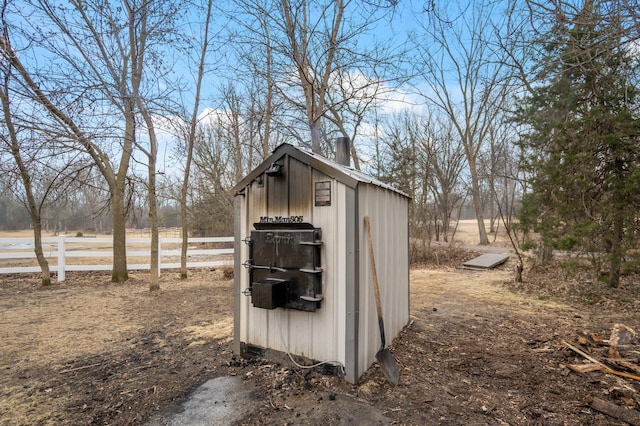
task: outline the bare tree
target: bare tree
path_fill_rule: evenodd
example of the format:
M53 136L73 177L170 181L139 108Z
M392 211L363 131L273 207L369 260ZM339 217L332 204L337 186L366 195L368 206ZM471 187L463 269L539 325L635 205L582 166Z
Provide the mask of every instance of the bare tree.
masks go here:
M373 102L358 102L364 93L377 93L368 89L385 81L385 71L394 69L388 66L396 54L392 49L382 48L382 42L375 45L368 37L373 34L377 23L381 23L392 10L371 3L350 1L302 0L274 2L248 2L237 0L236 4L241 12L235 17L243 29L238 39L247 46L260 46L264 51L264 72L260 72L269 90L268 100L283 99L290 105L290 123L294 129L301 128L295 124L304 123L311 135L311 147L314 152L333 152L322 144L327 134L327 120L334 120L335 129L354 139L352 126L346 125L346 104L353 100L358 104L358 109L364 107L373 108ZM304 143L306 138L299 133L292 135ZM358 73L370 76L364 79L354 78ZM345 84L343 88L337 89L341 82Z
M158 150L158 142L155 123L148 105L150 99L145 99L141 91L141 87L144 83L145 70L148 60L149 37L154 35L155 31L164 29L164 14L173 12L171 3L167 11L154 2L143 2L139 4L134 0L130 2L125 0L124 4L128 18L129 49L131 74L132 99L135 103L135 113L140 114L145 124L148 140L148 147L143 144L136 137L135 146L143 152L147 158L148 181L147 182L149 218L151 234L150 251L150 278L149 287L151 291L159 290L159 244L156 181L156 169ZM156 80L162 80L155 73Z
M147 129L149 147L146 149L139 144L136 145L144 152L148 159L147 167L148 175L147 188L148 212L150 227L150 278L149 287L152 292L160 289L159 284L159 233L158 214L157 210L158 206L157 195L156 170L158 147L158 142L154 123L151 115L142 102L138 99L138 107L143 118Z
M212 13L213 0L207 1L204 23L201 35L201 42L197 64L197 72L195 78L195 86L194 99L192 111L188 121L188 132L185 139L186 145L186 156L180 194L180 217L182 242L181 249L181 260L180 275L181 279L187 279L187 256L189 229L188 212L188 197L194 146L196 145L199 135L199 113L203 78L205 74L205 67L210 41L210 24Z
M464 148L450 120L439 119L431 115L425 122L420 124L423 134L419 141L424 154L425 162L423 166L428 172L425 177L428 187L434 198L437 212L436 219L436 241L441 233L445 242L449 241L451 220L454 209L459 206L464 197L460 190L461 174L464 168Z
M420 119L416 114L404 110L377 126L383 129L379 135L382 143L376 143L374 161L379 178L406 193L411 199L411 206L409 210L409 230L412 250L410 255L413 262L421 261L428 250L432 233L431 221L434 216L432 199L430 201L430 191L427 184L431 170L425 166L428 162L421 147L422 139L424 135L424 128Z
M34 251L41 270L41 284L45 286L52 284L49 264L44 254L42 244L43 219L45 208L57 204L56 212L64 202L67 195L76 193L77 186L84 181L84 172L86 165L78 151L65 148L49 134L35 129L33 125L39 114L47 114L35 105L29 106L29 98L25 99L21 94L24 88L17 84L13 84L13 65L7 56L8 52L3 51L0 69L3 77L0 89L0 104L2 108L2 123L6 132L2 132L0 139L11 155L22 189L17 191L30 216L34 237ZM7 23L2 12L2 36L6 45L10 45ZM4 1L2 11L7 7Z
M233 161L235 147L227 141L233 136L228 133L229 128L221 123L226 120L226 116L217 115L208 123L203 126L202 139L194 148L194 164L196 168L195 178L192 185L195 189L192 204L194 222L193 227L195 232L202 234L227 234L233 231L232 223L229 219L233 213L233 194L229 191L236 182L236 177L235 165Z
M10 91L11 69L10 63L2 66L3 76L3 80L0 92L0 99L2 106L4 122L4 126L6 129L6 136L4 135L0 138L9 148L19 172L25 193L27 208L29 212L34 235L34 249L37 260L41 270L41 285L46 286L51 285L51 276L48 262L43 252L42 243L42 230L41 211L42 203L37 200L31 183L33 178L23 157L17 129L14 125L10 105ZM6 30L2 37L9 38ZM6 26L3 18L3 28L6 29Z
M91 157L109 187L113 220L113 245L114 251L112 279L115 283L128 279L126 253L126 191L131 160L136 149L143 149L148 159L150 194L154 199L156 145L151 104L161 98L158 77L170 67L162 63L163 47L173 34L173 24L179 10L175 3L131 0L121 4L73 0L64 5L53 4L48 0L34 0L29 3L30 17L21 21L29 27L12 27L20 41L20 47L16 48L5 41L1 47L3 51L9 52L10 61L24 85L31 92L33 100L44 106L57 123L49 129L61 129L68 135L69 145L85 152ZM145 123L149 144L146 150L140 139L140 121ZM44 63L29 58L46 51L51 60ZM15 8L11 12L18 15L21 9ZM13 54L17 49L22 49L22 55ZM152 201L150 211L154 209Z
M249 164L254 163L250 160L256 150L260 159L268 157L275 144L272 137L272 126L275 119L274 115L280 102L276 97L276 85L274 73L274 48L271 33L270 15L262 13L262 7L241 3L245 16L251 16L251 24L243 26L245 30L254 29L253 31L234 33L234 37L242 41L234 44L237 53L240 59L237 64L244 64L233 69L239 74L245 76L248 97L250 106L247 111L247 122L252 128L250 134L248 150ZM239 88L237 78L234 83L234 87ZM262 42L254 43L257 39ZM241 96L235 89L236 95Z
M321 153L321 136L320 119L324 115L327 101L326 95L329 88L331 73L335 56L339 43L338 38L340 34L345 10L345 4L342 0L332 1L325 5L320 5L318 21L312 21L310 6L306 0L295 4L288 0L282 0L282 11L288 44L290 58L295 66L304 95L307 121L311 132L312 150L317 153ZM326 30L318 34L314 33L317 26L327 23ZM312 58L313 52L320 53L320 58ZM314 46L314 42L323 44ZM317 40L318 35L322 40Z
M441 234L446 242L451 235L450 223L455 209L460 207L465 195L461 191L461 174L464 168L464 149L450 120L436 117L432 112L427 112L427 117L422 117L413 112L405 112L395 116L385 124L384 139L387 145L384 155L385 159L381 174L382 178L398 187L412 197L412 208L410 214L410 229L412 237L428 244L432 237L439 241Z
M58 54L60 61L70 67L69 72L77 72L84 78L93 77L92 81L98 83L101 87L122 88L119 99L126 101L122 104L126 123L119 165L114 169L108 151L101 149L88 126L84 130L82 120L66 107L70 100L60 96L59 93L73 93L73 88L69 87L70 75L65 75L60 85L56 86L57 81L50 79L44 86L39 74L48 73L47 69L30 69L35 63L24 65L22 60L8 40L3 40L2 49L9 57L11 63L25 86L31 91L33 99L43 105L62 128L74 139L77 146L91 156L107 182L110 188L114 227L114 264L112 278L115 282L125 281L128 277L126 263L124 190L128 167L133 148L134 126L135 121L131 114L125 114L133 108L125 89L126 85L117 71L108 65L112 63L111 55L101 43L97 43L98 50L106 61L106 69L98 69L99 60L89 55L86 34L71 33L66 19L60 18L57 14L67 12L53 7L45 1L32 4L40 14L33 16L31 31L21 34L25 47L36 46ZM50 44L41 32L57 30L61 38L53 37L49 39L75 45L85 57L95 59L91 65L78 70L78 65L84 61L70 55L64 47ZM108 76L111 69L111 76L117 79L113 85L106 85L103 76ZM82 14L78 20L83 21L87 16ZM92 25L93 34L98 35Z
M499 14L493 3L474 3L468 6L465 2L464 9L457 11L458 15L455 20L437 19L422 23L423 36L417 40L415 51L418 55L416 61L429 89L421 92L429 104L438 108L447 115L453 124L464 148L473 198L473 204L478 226L480 245L489 243L484 221L483 202L478 164L478 156L482 147L485 143L495 113L501 106L506 94L505 82L508 77L506 62L506 54L493 48L492 42L494 35L494 20Z
M356 170L361 170L359 156L356 147L361 126L367 123L367 113L376 107L378 102L384 93L391 89L378 79L359 73L353 73L339 68L335 73L335 80L327 94L329 102L329 113L327 117L337 129L340 135L347 135L350 140L350 153Z

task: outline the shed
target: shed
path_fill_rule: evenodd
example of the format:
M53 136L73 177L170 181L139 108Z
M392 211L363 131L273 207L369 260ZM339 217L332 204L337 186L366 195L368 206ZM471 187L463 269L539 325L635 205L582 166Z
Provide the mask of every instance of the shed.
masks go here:
M326 363L339 367L349 382L355 383L374 362L381 345L364 217L369 215L387 344L393 340L409 321L408 196L388 185L351 168L318 155L288 144L282 144L273 151L272 155L235 185L234 352L242 356L259 355L307 363Z

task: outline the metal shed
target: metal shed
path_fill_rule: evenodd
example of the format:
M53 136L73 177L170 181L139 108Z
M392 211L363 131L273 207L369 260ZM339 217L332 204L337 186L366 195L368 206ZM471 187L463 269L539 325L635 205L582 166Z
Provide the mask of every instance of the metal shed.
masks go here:
M235 186L234 353L241 355L259 355L300 360L307 363L324 362L340 366L349 382L355 383L374 362L381 343L364 221L366 215L370 219L387 345L391 342L409 321L408 196L381 182L349 167L347 159L344 165L288 144L281 144L274 153ZM342 146L338 152L349 152Z

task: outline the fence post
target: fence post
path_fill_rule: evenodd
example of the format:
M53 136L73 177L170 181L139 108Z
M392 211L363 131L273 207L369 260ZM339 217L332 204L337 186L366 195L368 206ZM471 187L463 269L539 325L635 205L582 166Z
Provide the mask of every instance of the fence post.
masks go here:
M66 235L59 235L58 238L57 251L58 249L58 270L57 275L59 283L65 281L65 241Z

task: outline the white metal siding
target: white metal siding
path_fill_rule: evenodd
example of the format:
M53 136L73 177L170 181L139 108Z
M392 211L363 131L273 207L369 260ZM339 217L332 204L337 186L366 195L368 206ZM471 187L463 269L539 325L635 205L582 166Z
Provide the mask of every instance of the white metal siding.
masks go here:
M345 279L343 275L345 258L344 232L346 212L343 207L343 201L346 189L344 185L332 179L332 206L313 207L311 216L303 219L322 229L323 246L321 253L323 271L323 289L324 299L321 307L315 312L308 312L279 308L272 310L262 309L253 307L249 296L240 295L240 341L254 345L290 353L321 361L338 361L344 364L345 320ZM260 215L264 215L264 190L253 184L245 189L245 210L240 213L246 218L241 235L242 239L249 237L254 222L259 221ZM243 267L240 272L240 292L248 287L248 271ZM326 175L314 172L313 180L330 180ZM241 256L244 263L248 258L248 248L244 243ZM277 214L287 214L278 207ZM269 206L269 216L272 210L273 206Z
M397 335L409 321L408 208L408 198L396 193L371 185L358 185L359 221L360 272L359 299L360 303L358 359L358 374L361 375L375 360L375 355L381 346L381 342L376 309L368 247L367 235L364 225L364 216L368 215L370 219L373 244L385 329L386 346L389 346Z

